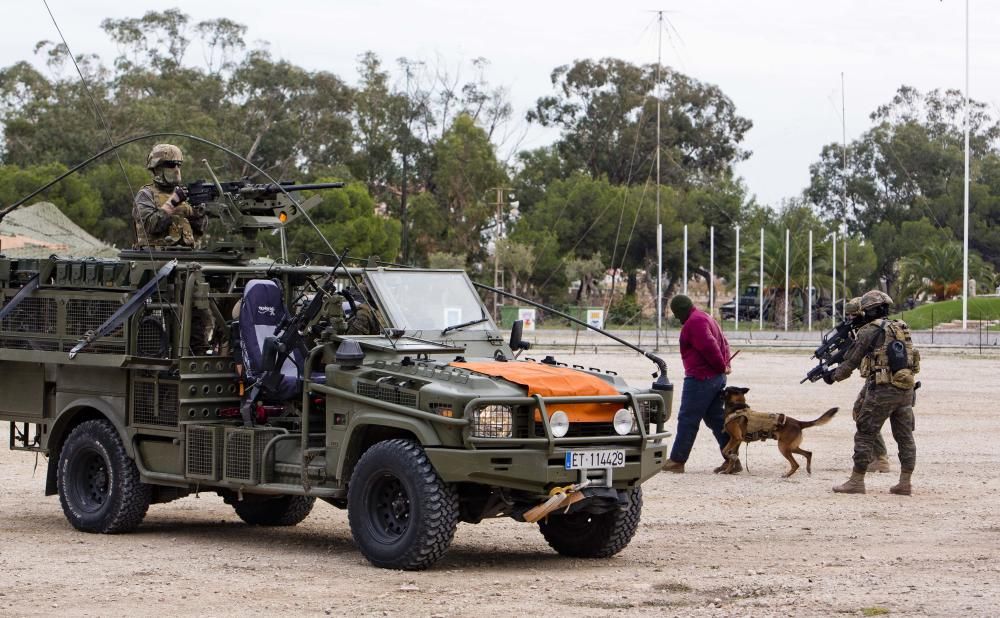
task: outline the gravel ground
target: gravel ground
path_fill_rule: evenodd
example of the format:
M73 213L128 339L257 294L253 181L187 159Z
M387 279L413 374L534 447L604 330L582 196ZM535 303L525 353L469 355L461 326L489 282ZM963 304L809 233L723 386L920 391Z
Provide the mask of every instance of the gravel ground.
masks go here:
M754 408L811 420L832 405L842 410L829 425L807 430L803 446L815 453L811 477L802 469L788 481L780 478L787 466L773 441L752 444L742 455L750 470L738 476L715 476L710 471L721 459L706 431L701 433L684 475L660 474L646 484L641 527L629 547L613 559L594 561L563 559L549 549L533 525L504 520L460 526L450 552L429 572L414 573L373 569L355 549L344 512L322 503L305 522L292 529L247 528L219 498L208 494L152 507L140 531L119 537L78 533L64 520L57 497L43 498L44 462L29 454L0 450L0 615L274 615L553 615L598 616L619 613L665 616L910 615L996 615L1000 593L1000 483L996 476L998 456L989 436L1000 433L1000 420L994 407L978 408L996 396L998 358L936 353L926 354L917 414L918 463L912 498L889 495L899 464L893 459L893 474L869 474L867 496L834 495L829 489L849 475L853 428L849 413L860 379L834 385L797 383L809 364L807 355L748 350L735 360L730 384L752 387L748 397ZM633 355L570 356L558 351L560 360L618 370L634 384L646 383L651 364ZM679 382L679 357L666 355ZM891 456L896 451L886 429ZM6 423L0 437L7 444Z

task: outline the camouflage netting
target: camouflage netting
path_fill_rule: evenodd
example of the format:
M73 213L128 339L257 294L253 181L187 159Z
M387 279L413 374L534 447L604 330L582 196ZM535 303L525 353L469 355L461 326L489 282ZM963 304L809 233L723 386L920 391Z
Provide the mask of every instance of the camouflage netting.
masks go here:
M63 214L56 205L46 202L40 202L17 210L6 216L0 224L0 253L9 257L46 258L54 254L77 257L115 257L118 253L117 249L102 242L85 231Z

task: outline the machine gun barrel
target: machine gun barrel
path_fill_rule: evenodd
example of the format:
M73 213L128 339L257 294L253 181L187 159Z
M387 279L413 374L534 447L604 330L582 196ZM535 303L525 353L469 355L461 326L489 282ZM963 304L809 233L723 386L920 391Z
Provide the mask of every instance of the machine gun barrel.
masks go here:
M297 184L290 181L286 182L257 184L249 183L244 180L228 181L220 183L223 194L232 194L249 199L272 197L284 192L293 192L307 190L320 190L338 188L343 188L346 184L342 182ZM200 180L186 185L189 204L195 206L218 200L221 196L215 182Z
M343 188L346 184L341 182L298 184L281 182L280 187L274 183L256 184L249 184L239 189L239 192L244 195L248 194L271 195L278 194L283 190L288 192L308 190L319 190L335 188Z

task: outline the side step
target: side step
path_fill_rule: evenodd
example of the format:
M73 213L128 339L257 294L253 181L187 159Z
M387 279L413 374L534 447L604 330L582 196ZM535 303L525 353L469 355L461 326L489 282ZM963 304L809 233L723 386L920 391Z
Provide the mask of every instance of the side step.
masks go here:
M15 450L46 453L47 449L41 447L41 436L43 432L43 425L39 423L32 423L24 422L19 425L14 421L10 421L9 446L11 450Z

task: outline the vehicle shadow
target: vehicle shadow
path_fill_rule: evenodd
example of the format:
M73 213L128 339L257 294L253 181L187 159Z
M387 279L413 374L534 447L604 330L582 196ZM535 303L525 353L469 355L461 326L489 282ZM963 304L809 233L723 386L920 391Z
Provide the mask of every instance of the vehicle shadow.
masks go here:
M196 520L171 514L156 514L153 510L138 529L125 535L103 535L80 532L69 526L61 512L13 514L5 516L5 527L8 531L17 530L48 531L53 541L62 543L83 540L99 544L114 543L120 551L148 552L151 545L214 547L221 550L234 552L259 551L263 553L277 546L284 552L305 558L321 556L325 559L343 557L354 562L361 556L347 525L331 522L306 522L294 527L273 527L249 525L239 520L214 518ZM535 543L524 547L498 546L491 542L478 543L467 536L463 539L456 539L443 558L433 566L431 570L441 570L504 567L542 568L567 561L548 547ZM135 541L133 550L129 549L129 540Z

